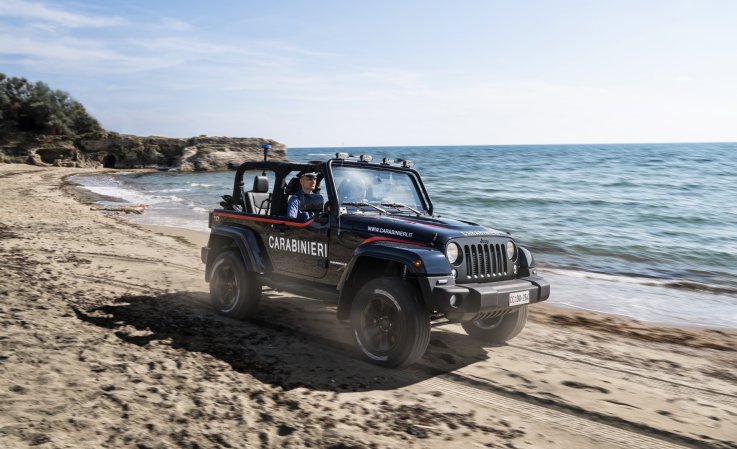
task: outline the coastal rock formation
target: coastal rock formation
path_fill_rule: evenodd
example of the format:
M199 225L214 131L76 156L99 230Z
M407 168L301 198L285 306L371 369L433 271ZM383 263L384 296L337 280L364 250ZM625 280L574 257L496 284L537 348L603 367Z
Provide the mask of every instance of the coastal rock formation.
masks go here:
M0 162L26 163L43 166L90 167L123 168L127 169L144 168L167 169L183 171L201 171L226 170L247 161L260 160L263 156L262 144L270 144L269 159L278 160L286 159L286 146L273 140L260 138L239 138L202 136L189 138L145 137L107 132L96 132L83 135L73 140L64 136L37 136L5 143L1 146L2 152Z

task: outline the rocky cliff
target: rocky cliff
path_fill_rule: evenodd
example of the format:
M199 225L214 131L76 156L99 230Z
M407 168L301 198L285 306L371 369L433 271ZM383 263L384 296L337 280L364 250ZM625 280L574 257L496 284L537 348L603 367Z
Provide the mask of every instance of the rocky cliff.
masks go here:
M0 162L29 163L39 165L121 168L149 168L193 171L226 170L247 161L259 160L263 157L262 144L270 144L269 160L285 160L287 153L286 146L273 140L258 138L239 138L203 136L188 138L145 137L107 132L97 132L83 135L75 139L62 136L41 136L37 135L17 136L11 141L0 139Z

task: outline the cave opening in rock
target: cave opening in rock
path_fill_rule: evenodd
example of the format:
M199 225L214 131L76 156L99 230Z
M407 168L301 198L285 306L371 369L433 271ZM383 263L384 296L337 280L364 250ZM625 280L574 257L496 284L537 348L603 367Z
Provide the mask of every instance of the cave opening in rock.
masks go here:
M116 157L113 155L107 155L103 160L103 167L106 168L115 168L116 162Z
M35 152L40 158L42 162L48 164L52 164L58 159L64 156L59 153L60 152L50 149L40 149Z

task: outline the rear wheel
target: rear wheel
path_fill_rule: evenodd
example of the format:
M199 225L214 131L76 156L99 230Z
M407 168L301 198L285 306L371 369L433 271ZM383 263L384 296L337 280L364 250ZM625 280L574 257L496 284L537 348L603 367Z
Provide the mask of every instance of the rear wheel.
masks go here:
M514 311L505 315L462 323L464 329L468 335L484 342L499 344L503 343L513 338L519 334L525 326L528 315L528 305L523 305Z
M409 365L421 358L427 348L430 337L430 315L418 302L418 293L416 287L399 278L379 278L369 282L360 289L354 300L351 310L351 323L353 327L355 341L365 358L374 363L388 367L400 367Z
M212 305L220 314L231 317L241 319L251 315L256 309L261 296L261 286L256 279L254 274L246 270L239 252L233 251L225 251L218 255L213 264L210 286L210 293Z

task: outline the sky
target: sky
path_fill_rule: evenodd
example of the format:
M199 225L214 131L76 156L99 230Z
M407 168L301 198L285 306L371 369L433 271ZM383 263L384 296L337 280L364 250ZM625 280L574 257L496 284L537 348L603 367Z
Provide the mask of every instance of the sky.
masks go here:
M737 1L731 0L591 0L317 1L52 1L0 0L0 73L48 83L52 88L67 91L109 130L129 134L186 137L200 135L271 138L292 147L685 142L737 141Z

